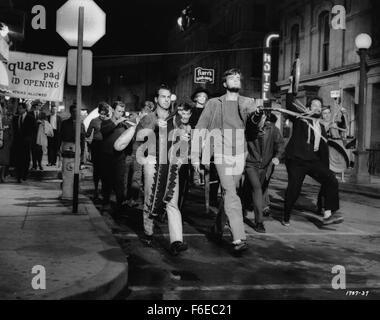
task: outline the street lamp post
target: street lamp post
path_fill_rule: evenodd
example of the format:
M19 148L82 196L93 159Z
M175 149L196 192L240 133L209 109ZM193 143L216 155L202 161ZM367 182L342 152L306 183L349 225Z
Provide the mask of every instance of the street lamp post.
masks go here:
M372 43L372 39L369 35L362 33L355 38L355 42L360 59L360 70L359 93L358 117L356 134L357 138L357 149L355 155L355 182L360 183L370 183L370 176L368 170L368 151L366 151L366 122L367 106L366 102L367 80L367 72L366 67L367 51L370 47Z

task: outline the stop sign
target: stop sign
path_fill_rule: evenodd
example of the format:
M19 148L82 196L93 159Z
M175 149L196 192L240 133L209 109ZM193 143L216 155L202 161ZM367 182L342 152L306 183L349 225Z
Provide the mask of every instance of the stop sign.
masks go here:
M85 47L90 47L96 43L106 32L106 13L92 0L68 0L64 5L57 10L56 29L57 33L71 46L77 46L78 42L78 17L79 7L84 7L84 22L83 45Z

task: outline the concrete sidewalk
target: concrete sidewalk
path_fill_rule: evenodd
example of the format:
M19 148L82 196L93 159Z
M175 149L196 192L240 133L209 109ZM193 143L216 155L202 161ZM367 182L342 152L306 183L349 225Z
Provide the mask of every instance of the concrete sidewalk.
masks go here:
M0 184L0 299L112 299L127 285L128 269L127 258L120 248L92 202L85 198L81 198L81 203L79 207L79 214L72 214L71 202L66 202L59 200L60 192L60 181L28 181L21 184L12 183ZM32 288L32 279L37 275L32 273L32 268L37 265L43 266L46 271L46 290L36 290Z
M371 184L359 184L350 182L350 176L346 174L346 182L342 182L340 177L337 178L339 183L339 189L344 192L351 193L359 194L376 198L380 198L380 177L371 176ZM286 168L284 164L280 164L274 171L273 178L283 180L287 180L287 173ZM304 183L311 185L319 185L315 180L308 176L306 176Z

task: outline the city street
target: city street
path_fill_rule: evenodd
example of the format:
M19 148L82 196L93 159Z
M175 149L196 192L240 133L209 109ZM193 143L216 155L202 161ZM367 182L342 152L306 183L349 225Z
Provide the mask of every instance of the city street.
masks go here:
M143 311L146 319L173 314L157 311L155 306L187 302L258 300L379 300L380 296L380 30L378 22L380 1L254 0L133 0L123 1L89 0L0 0L0 300L119 300L131 306L157 301ZM260 209L269 206L266 189L270 197L270 212ZM210 163L209 174L200 169ZM216 183L219 188L217 197L213 193ZM245 211L256 208L256 222L253 213Z
M282 226L279 221L281 214L281 210L272 210L272 216L266 219L265 223L267 234L258 234L246 224L250 250L240 257L233 256L228 248L229 232L225 230L225 243L219 245L206 238L207 229L213 223L213 217L204 215L202 194L200 189L193 189L184 209L184 236L190 248L178 257L172 257L167 250L168 244L168 231L165 224L159 224L153 248L147 247L138 239L142 232L141 213L137 210L125 214L115 222L106 212L102 212L114 235L128 256L129 268L129 286L118 298L125 299L284 299L350 299L350 294L356 299L378 299L380 295L380 254L378 249L380 244L380 200L352 194L341 194L341 205L345 220L343 224L326 227L321 227L320 218L313 213L313 201L316 197L317 188L305 185L300 199L289 228ZM337 265L344 266L346 273L346 290L334 290L331 285L333 277L332 268ZM282 197L287 181L277 180L271 183L271 193L274 207L282 205Z

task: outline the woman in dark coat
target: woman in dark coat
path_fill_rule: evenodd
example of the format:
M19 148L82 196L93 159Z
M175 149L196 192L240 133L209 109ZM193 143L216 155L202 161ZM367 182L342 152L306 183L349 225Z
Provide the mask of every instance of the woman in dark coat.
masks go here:
M7 175L10 164L11 153L12 137L12 124L11 117L8 113L6 107L1 108L0 105L0 183L4 182Z

